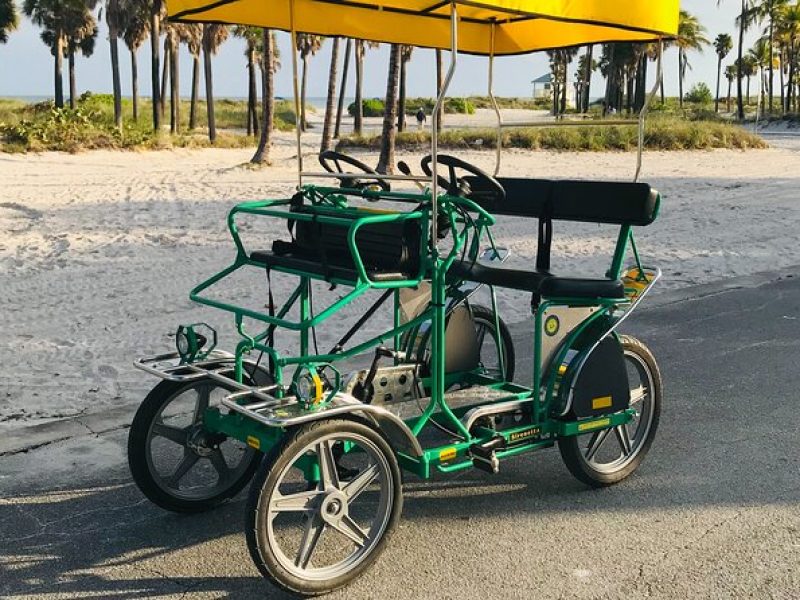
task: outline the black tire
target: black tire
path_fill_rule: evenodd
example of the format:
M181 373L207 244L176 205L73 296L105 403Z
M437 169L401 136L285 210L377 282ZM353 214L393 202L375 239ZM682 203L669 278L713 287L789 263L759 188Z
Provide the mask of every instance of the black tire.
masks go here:
M506 324L502 318L498 318L499 324L499 333L504 355L505 369L505 380L509 382L513 381L515 370L515 353L513 341L511 334ZM476 326L484 326L495 337L495 318L492 310L480 305L470 305L470 307Z
M207 485L208 493L202 493L202 487L194 494L183 494L180 489L181 477L176 480L174 489L157 471L153 454L152 442L157 437L152 432L154 426L164 425L162 413L170 403L204 384L214 389L219 388L228 392L233 391L209 378L187 382L161 381L150 391L138 409L131 425L128 440L128 463L133 480L145 496L155 504L167 510L180 513L199 513L213 508L236 495L251 479L261 459L261 453L235 440L204 430L197 409L191 418L191 424L186 427L187 436L183 446L183 456L176 467L176 472L183 460L193 452L198 456L184 474L201 469L210 472L207 464L200 464L202 458L207 458L210 464L220 453L225 464L230 467L224 453L229 447L241 457L229 474L230 481L225 480L218 470L216 485ZM209 456L203 456L191 448L199 446L194 442L207 437L211 440L208 444ZM169 438L174 443L177 452L182 444ZM189 443L189 428L195 435Z
M393 450L382 434L369 425L359 420L341 419L328 419L307 424L287 432L281 441L272 448L262 463L252 483L247 506L245 527L248 549L255 564L263 576L284 591L305 596L316 596L344 587L362 574L381 554L395 529L402 511L402 483L400 470ZM381 528L357 562L345 573L327 578L304 578L290 571L292 567L286 565L286 557L275 538L278 534L272 529L278 515L270 515L270 501L276 491L282 501L288 497L279 489L298 458L308 456L309 446L319 442L319 447L326 443L337 444L329 439L331 435L345 439L365 438L386 460L383 476L392 483L385 495L387 502ZM334 489L324 483L309 485L300 480L299 485L306 485L307 493L312 493L321 500L315 506L321 516L329 492ZM313 548L309 551L306 565L298 566L299 556L294 561L294 566L312 573L311 560L316 545L329 530L331 535L338 535L323 523ZM306 529L314 526L310 521L317 518L317 512L306 512L300 521ZM341 465L337 456L334 463L342 478ZM300 541L306 543L307 530ZM372 527L368 533L372 537Z
M565 464L569 470L578 480L592 487L605 487L622 481L638 468L652 444L659 423L662 400L662 381L658 366L651 352L641 341L629 336L621 336L621 341L626 361L635 368L640 375L647 378L647 395L638 399L642 404L637 416L632 423L625 426L631 449L629 455L622 449L621 434L613 429L576 436L559 438L558 447ZM600 463L592 459L613 433L621 452L620 459L607 463ZM629 438L631 425L635 426L633 438ZM637 405L632 398L632 407ZM592 457L586 458L592 452ZM596 442L597 448L592 447ZM647 428L640 431L643 426Z

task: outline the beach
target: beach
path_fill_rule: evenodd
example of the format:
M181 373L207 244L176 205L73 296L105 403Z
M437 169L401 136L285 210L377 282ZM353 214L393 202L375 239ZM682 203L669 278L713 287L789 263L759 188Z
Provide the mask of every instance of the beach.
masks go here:
M296 183L294 135L278 133L271 167L254 169L246 166L253 150L179 150L135 153L99 151L76 154L0 155L3 196L0 200L0 321L0 431L112 407L135 406L155 381L131 365L138 355L172 350L177 324L207 321L220 329L222 346L234 343L232 316L191 304L187 294L195 284L231 263L235 254L226 226L226 213L237 201L290 196ZM662 193L662 213L653 225L634 231L644 263L660 267L665 274L655 292L800 264L800 245L797 240L800 217L800 138L790 131L766 135L773 148L753 151L646 152L641 178ZM635 153L568 153L509 151L504 154L501 175L630 180L635 169ZM554 231L553 273L601 278L608 266L616 235L613 227L556 222ZM500 217L493 231L496 242L512 251L507 266L530 269L536 252L536 221ZM263 272L229 282L220 297L241 298L258 309L266 303L266 283ZM521 323L529 317L529 296L500 290L500 311L507 323ZM346 308L344 318L317 332L321 351L344 333L344 320L357 318L371 304L367 297ZM255 243L267 248L273 239L289 237L284 221L247 224L243 232ZM495 153L465 150L457 155L491 172ZM305 137L304 158L310 166L320 139L317 132ZM277 277L273 282L277 299L286 297L290 279ZM340 289L319 294L318 306L345 293ZM397 154L417 171L421 154ZM380 318L359 333L365 336L380 330ZM376 156L358 153L358 158L374 165Z

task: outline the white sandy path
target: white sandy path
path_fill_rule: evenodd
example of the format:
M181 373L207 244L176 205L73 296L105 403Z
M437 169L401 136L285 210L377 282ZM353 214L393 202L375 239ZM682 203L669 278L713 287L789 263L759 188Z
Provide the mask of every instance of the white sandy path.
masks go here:
M172 348L171 335L177 324L207 319L230 330L232 318L199 308L188 301L188 290L201 279L228 264L234 254L225 226L226 212L238 200L288 195L294 182L291 136L281 137L274 168L253 171L239 166L249 158L250 150L171 151L147 153L93 152L75 156L53 153L24 156L0 155L0 365L0 431L33 420L44 420L138 401L154 381L130 366L136 354ZM656 223L637 232L642 256L665 271L664 289L800 264L800 246L797 242L800 219L800 143L792 137L780 140L781 148L750 152L725 151L647 154L643 179L657 187L664 195L662 215ZM526 176L588 177L629 179L633 173L634 155L618 153L592 154L507 152L502 173ZM610 228L556 223L554 271L599 276L606 268L615 237ZM509 265L529 266L535 254L535 222L502 218L495 230L496 238L515 253ZM507 321L518 322L526 319L528 299L524 294L502 293L500 306ZM265 302L262 276L232 283L228 292L249 297L252 306ZM287 235L282 222L249 231L266 246L272 237ZM466 152L460 156L489 169L494 156L486 152ZM320 331L320 346L326 346L344 327L339 319L329 329ZM351 317L366 309L367 301L354 304L345 314ZM416 165L420 156L398 156Z

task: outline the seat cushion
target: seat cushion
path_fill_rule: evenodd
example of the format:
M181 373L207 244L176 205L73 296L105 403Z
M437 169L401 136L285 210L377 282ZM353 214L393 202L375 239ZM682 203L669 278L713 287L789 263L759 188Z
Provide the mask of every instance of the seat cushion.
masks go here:
M624 298L624 284L619 280L571 278L558 277L546 272L532 271L489 266L484 264L467 261L454 261L448 272L453 279L472 281L489 285L527 291L546 297L561 297L591 299L599 298L618 299Z
M263 250L251 252L250 259L267 267L282 270L290 270L313 275L323 278L355 283L358 279L358 274L351 264L342 264L332 260L328 261L327 267L314 256L310 256L300 253L284 252L279 254L272 251ZM376 282L399 281L413 278L413 274L397 271L378 270L366 268L369 279Z

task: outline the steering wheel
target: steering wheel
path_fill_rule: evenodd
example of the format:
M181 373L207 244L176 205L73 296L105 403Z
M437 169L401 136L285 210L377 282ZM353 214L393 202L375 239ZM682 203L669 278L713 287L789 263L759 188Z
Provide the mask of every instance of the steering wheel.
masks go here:
M386 180L355 177L355 173L349 173L344 170L343 165L348 165L357 169L363 173L369 175L378 175L377 171L353 157L331 150L327 150L319 154L319 161L321 165L327 172L342 174L343 176L338 178L342 188L362 189L377 184L383 191L387 192L391 191L390 185Z
M439 185L445 188L450 195L467 197L477 201L486 200L501 202L505 199L506 193L503 187L495 178L479 168L465 161L450 155L441 154L437 156L437 163L448 168L449 179L440 174L437 178ZM456 175L456 170L461 170L475 177L484 185L486 189L471 190L467 182ZM431 155L427 155L421 161L421 168L428 177L432 175L431 164L433 160Z

